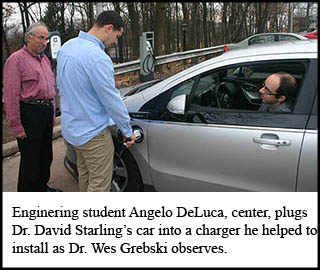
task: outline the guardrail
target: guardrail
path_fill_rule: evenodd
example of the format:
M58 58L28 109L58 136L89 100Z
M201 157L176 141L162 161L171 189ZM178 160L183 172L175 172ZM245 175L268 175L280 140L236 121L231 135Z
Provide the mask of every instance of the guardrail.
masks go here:
M220 52L222 52L224 48L224 45L220 45L218 46L214 46L214 47L192 50L183 52L175 53L169 55L157 56L156 59L156 65L161 65L169 63L183 60L190 59L215 53ZM139 71L140 69L140 60L134 60L136 61L132 61L124 63L114 65L114 67L115 75L119 75L135 71Z

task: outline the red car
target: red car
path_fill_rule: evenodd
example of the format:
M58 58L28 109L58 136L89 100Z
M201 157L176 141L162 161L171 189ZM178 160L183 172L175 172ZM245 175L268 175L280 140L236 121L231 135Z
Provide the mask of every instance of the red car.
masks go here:
M312 32L311 32L304 35L304 37L308 38L309 39L317 39L318 37L318 31L317 30Z

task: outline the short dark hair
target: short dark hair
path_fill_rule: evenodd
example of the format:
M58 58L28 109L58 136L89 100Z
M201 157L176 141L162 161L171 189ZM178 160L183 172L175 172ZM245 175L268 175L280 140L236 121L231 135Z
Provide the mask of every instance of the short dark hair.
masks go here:
M279 73L275 73L279 76L280 80L280 85L278 89L277 88L277 93L280 95L285 95L288 101L288 99L290 100L295 99L297 92L297 84L296 80L293 75L290 74L286 72L277 72Z
M124 23L120 15L116 12L111 10L106 10L108 11L104 11L99 14L96 20L95 25L101 28L102 27L109 24L112 24L116 30L120 31L122 27L123 29L124 27Z

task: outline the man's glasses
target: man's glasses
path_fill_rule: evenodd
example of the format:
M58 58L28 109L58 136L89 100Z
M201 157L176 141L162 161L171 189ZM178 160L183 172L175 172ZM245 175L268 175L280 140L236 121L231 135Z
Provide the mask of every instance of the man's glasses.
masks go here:
M264 82L262 85L262 89L263 87L266 93L266 95L274 95L275 96L279 94L274 94L265 84Z
M35 34L29 34L37 38L38 38L42 43L45 39L46 43L49 43L49 39L50 41L49 37L39 36L33 35Z

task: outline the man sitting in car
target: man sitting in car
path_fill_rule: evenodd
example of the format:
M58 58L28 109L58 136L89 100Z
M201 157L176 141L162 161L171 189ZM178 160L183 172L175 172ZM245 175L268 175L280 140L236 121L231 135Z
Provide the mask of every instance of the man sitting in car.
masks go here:
M262 103L258 111L267 112L282 112L287 113L292 111L294 103L294 98L296 94L297 89L297 85L296 80L291 74L284 72L278 72L280 73L275 73L269 76L266 80L263 86L259 91L261 93Z

